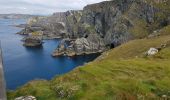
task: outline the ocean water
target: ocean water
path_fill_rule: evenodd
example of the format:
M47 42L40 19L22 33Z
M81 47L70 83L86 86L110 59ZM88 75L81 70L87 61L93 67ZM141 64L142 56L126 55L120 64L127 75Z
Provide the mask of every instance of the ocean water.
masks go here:
M44 42L43 47L35 48L28 48L23 46L22 44L23 44L21 40L23 36L15 34L16 33L22 29L20 28L14 27L11 25L19 24L23 24L27 21L24 19L0 19L0 37L1 45L3 53L3 59L4 69L6 84L7 89L13 90L25 84L29 81L37 79L46 79L48 80L58 75L64 74L72 70L76 67L84 64L95 59L95 58L100 55L92 55L80 56L72 58L66 57L52 57L51 54L53 51L57 46L59 42L59 40L44 40Z

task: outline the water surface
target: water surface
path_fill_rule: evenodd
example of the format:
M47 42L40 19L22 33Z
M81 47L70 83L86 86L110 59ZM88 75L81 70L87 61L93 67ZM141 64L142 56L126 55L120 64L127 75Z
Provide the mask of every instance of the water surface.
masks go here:
M51 57L51 55L52 51L56 48L59 42L59 40L45 40L43 46L44 47L36 48L27 48L23 46L21 41L22 37L22 36L15 34L17 32L21 30L21 28L19 28L11 26L11 25L18 24L23 24L27 21L23 19L14 19L16 20L8 19L0 19L0 38L3 52L4 70L7 87L7 89L15 89L20 86L24 85L27 82L31 80L38 79L48 79L48 80L54 77L54 76L66 73L70 71L76 67L82 65L87 62L94 60L97 56L97 55L80 56L72 58L66 57L59 57L55 58Z

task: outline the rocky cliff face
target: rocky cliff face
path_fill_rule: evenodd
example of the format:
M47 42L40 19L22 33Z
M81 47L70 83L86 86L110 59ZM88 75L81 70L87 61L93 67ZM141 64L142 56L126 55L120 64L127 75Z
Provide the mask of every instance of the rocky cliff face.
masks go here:
M59 34L61 33L65 33L65 24L63 22L64 20L63 13L59 13L48 17L34 17L28 20L27 25L28 23L27 27L20 32L18 33L21 34L28 34L33 32L37 32L39 31L43 32L43 36L47 38L47 37L50 38L57 36L61 35Z
M51 16L45 17L34 17L28 20L28 26L20 32L18 33L21 34L28 34L33 32L42 31L43 31L43 35L46 37L51 38L49 39L56 37L60 37L62 36L66 37L75 35L76 37L77 29L78 29L77 26L79 25L76 25L80 19L81 13L81 11L68 11L66 12L59 12L55 13Z
M94 38L100 37L100 40L102 40L102 44L107 45L114 47L126 42L132 39L137 38L142 38L148 35L153 31L165 26L169 24L170 20L169 15L170 15L169 10L170 10L169 6L170 2L169 0L134 0L113 0L111 1L105 1L100 3L89 5L88 5L81 11L69 11L61 13L55 13L51 16L43 18L35 18L30 21L30 27L25 28L22 33L28 33L34 31L43 31L44 34L52 37L57 36L62 36L62 38L67 38L74 39L84 38L89 41L87 42L89 43L93 43L93 39L87 39L91 36ZM95 45L99 45L99 42L95 42ZM76 45L76 39L74 44Z
M86 24L86 26L90 26L88 28L90 28L94 29L95 32L103 38L106 44L113 44L116 46L128 40L129 37L130 39L130 35L127 31L132 25L132 23L127 19L122 16L123 12L125 12L125 7L127 10L129 4L127 1L126 6L122 3L117 3L117 1L107 1L97 4L89 5L85 7L83 11L83 15L81 21L82 24ZM87 28L88 27L84 27L86 30ZM81 32L84 33L86 32ZM88 34L90 33L85 33Z
M163 14L162 11L164 9L160 9L160 7L155 6L151 3L155 3L154 0L150 3L152 1L136 0L114 0L112 1L107 1L96 4L89 5L84 8L82 17L80 22L82 27L84 24L84 30L86 30L88 25L88 28L93 28L97 34L104 38L104 40L106 44L112 44L115 46L119 45L129 40L138 37L136 38L141 38L145 36L145 33L139 33L135 31L138 27L144 28L142 29L146 31L147 34L147 31L153 31L154 29L162 26L161 23L165 23L165 25L167 21L163 22L165 18L161 18L161 14L167 17L168 15ZM78 31L83 34L91 34L89 33L91 32L87 33L81 30ZM157 23L157 26L152 25ZM139 24L143 24L142 26ZM157 20L159 19L160 21Z

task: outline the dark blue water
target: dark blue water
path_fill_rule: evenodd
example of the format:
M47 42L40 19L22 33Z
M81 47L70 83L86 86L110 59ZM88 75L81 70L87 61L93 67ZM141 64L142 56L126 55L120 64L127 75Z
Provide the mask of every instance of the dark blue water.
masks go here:
M51 54L53 50L57 47L59 40L45 40L42 48L27 48L23 46L21 41L22 37L22 36L15 34L17 32L21 30L22 29L15 27L9 25L18 24L24 24L26 21L22 19L17 20L7 19L0 19L0 38L2 46L3 53L4 69L5 76L7 87L7 89L15 89L20 86L24 85L26 83L31 80L38 79L48 79L48 80L54 77L54 76L66 73L70 71L76 67L90 61L94 60L97 56L98 55L80 56L72 58L66 57L59 57L55 58L51 57Z

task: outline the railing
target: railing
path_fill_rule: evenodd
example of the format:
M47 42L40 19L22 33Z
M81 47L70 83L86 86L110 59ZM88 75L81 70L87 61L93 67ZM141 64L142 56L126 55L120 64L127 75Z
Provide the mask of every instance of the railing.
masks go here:
M1 44L0 47L0 100L6 100L6 87L5 82L3 68L3 64L2 53Z

